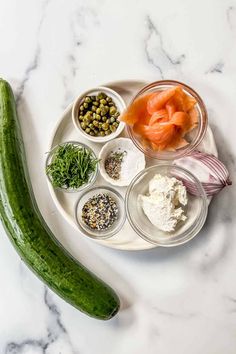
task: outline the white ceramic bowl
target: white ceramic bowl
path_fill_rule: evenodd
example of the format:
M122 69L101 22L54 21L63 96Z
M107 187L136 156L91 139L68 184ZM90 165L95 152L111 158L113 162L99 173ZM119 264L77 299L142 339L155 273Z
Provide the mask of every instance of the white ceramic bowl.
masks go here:
M103 92L113 99L113 100L117 107L117 108L121 115L122 113L126 107L125 103L121 96L115 91L109 88L100 86L100 87L93 88L84 92L79 96L78 96L74 102L72 110L72 117L73 123L76 129L79 133L81 135L87 139L94 142L103 143L111 140L115 138L120 135L125 126L125 122L120 122L118 127L116 131L107 136L101 137L92 136L88 134L81 128L80 123L78 119L78 112L81 102L84 97L90 95L88 96L96 95L100 92Z
M144 154L140 150L136 148L131 139L127 138L117 138L106 143L102 148L99 154L99 169L102 176L107 182L113 185L118 186L128 186L132 179L141 171L145 168L146 163ZM108 156L113 152L117 151L119 148L121 151L125 151L128 153L124 157L123 167L124 169L124 173L121 173L121 179L117 180L112 179L107 173L105 169L105 161Z

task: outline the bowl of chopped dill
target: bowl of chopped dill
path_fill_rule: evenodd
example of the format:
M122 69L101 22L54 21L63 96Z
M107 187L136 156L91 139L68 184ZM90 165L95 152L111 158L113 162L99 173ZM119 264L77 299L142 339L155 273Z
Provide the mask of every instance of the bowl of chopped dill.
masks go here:
M74 141L69 141L55 146L47 155L45 171L48 179L54 188L66 192L76 192L81 191L91 186L96 181L98 170L98 160L93 150L85 144Z

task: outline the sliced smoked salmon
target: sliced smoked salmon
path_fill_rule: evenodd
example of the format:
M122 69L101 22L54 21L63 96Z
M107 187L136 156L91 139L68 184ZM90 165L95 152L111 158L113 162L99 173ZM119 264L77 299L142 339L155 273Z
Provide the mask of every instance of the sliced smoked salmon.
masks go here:
M196 99L188 95L186 95L185 98L184 103L185 101L185 111L187 112L193 108L197 102L196 103Z
M185 103L185 94L181 87L179 85L176 90L175 94L173 98L173 101L176 108L176 111L184 111L186 110Z
M167 101L166 105L166 109L168 114L169 119L171 119L172 115L176 112L176 107L174 103L174 101L172 98L168 101Z
M149 121L149 125L152 125L156 123L165 122L169 120L169 116L167 110L165 109L161 109L157 111L158 112L153 113Z
M174 137L176 133L176 129L175 125L168 122L164 123L156 124L152 126L143 126L144 136L148 139L156 144L163 144L167 145L170 144Z
M193 97L184 92L181 86L174 86L169 89L147 94L141 96L131 103L120 119L121 120L132 126L133 132L138 135L141 142L144 146L148 146L155 151L173 151L182 148L188 144L185 135L198 125L198 112L195 106L197 102Z
M188 112L190 119L192 128L196 127L198 124L198 112L196 108L194 107Z
M189 115L185 112L175 112L172 117L170 121L170 123L174 124L177 126L179 126L183 134L185 134L189 131L191 127L191 123Z
M132 125L138 122L141 124L148 124L148 123L150 116L147 110L147 103L149 99L153 94L154 93L150 93L141 96L134 100L130 106L124 112L119 119L119 120L124 122L128 124L128 125Z
M147 103L147 109L150 115L154 113L160 109L164 107L164 106L170 98L174 96L178 87L176 86L174 86L169 89L159 92L155 93L155 95L153 95Z

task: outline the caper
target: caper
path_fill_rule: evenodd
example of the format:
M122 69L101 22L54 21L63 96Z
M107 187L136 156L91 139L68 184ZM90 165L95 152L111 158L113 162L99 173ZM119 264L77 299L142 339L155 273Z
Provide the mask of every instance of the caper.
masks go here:
M109 124L105 123L104 122L102 126L103 130L108 130L109 126Z
M105 108L102 108L101 111L101 116L105 116L106 114L107 113Z
M90 112L86 112L86 114L84 116L85 119L89 119L91 117L91 113Z
M84 122L81 123L81 127L84 131L85 130L87 126L88 125Z
M117 111L115 107L113 106L111 106L109 111L111 115L114 115L116 112Z
M91 98L88 96L85 97L85 102L88 103L92 102L91 101Z
M109 111L109 106L107 109L105 105L102 109L105 113L106 111L106 115Z
M107 97L105 93L103 92L99 92L101 93L98 93L97 97L99 100L103 99Z
M99 92L96 96L85 96L81 103L78 119L80 122L82 129L88 134L95 136L103 136L111 134L113 132L115 132L119 124L118 118L120 114L112 98L108 96L103 92Z
M84 120L83 120L87 125L92 121L91 117L84 117Z
M106 105L107 101L105 99L101 99L100 102L100 104Z

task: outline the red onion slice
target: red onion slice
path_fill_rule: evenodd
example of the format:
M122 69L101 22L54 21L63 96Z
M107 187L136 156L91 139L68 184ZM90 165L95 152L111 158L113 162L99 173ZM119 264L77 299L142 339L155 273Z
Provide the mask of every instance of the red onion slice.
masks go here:
M232 183L229 177L229 173L226 167L219 159L212 155L198 151L194 151L185 157L189 157L199 161L207 167L209 171L209 182L201 181L201 182L207 196L209 197L213 196L221 191L224 187L232 184ZM182 180L187 189L190 194L197 195L198 193L196 187L190 182L186 180Z

